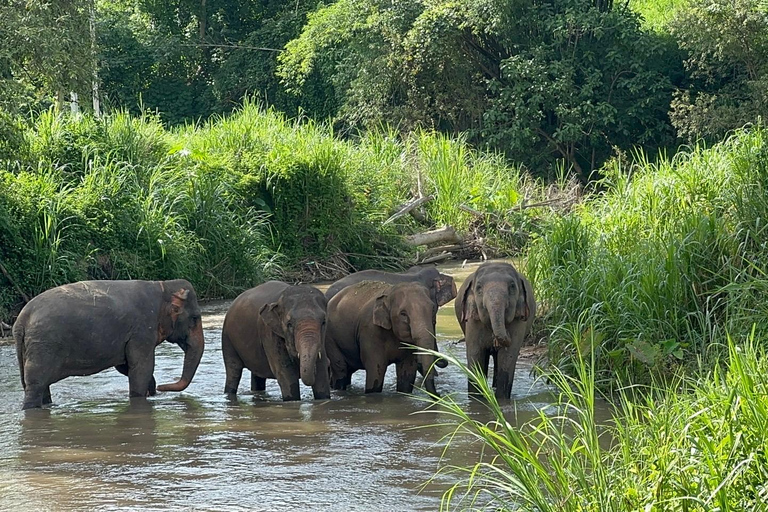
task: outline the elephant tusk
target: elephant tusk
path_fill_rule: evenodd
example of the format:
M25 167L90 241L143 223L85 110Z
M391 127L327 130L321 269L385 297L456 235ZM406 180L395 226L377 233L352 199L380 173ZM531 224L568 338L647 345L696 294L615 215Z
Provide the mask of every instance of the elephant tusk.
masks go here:
M318 360L322 360L322 353L320 352L318 352Z

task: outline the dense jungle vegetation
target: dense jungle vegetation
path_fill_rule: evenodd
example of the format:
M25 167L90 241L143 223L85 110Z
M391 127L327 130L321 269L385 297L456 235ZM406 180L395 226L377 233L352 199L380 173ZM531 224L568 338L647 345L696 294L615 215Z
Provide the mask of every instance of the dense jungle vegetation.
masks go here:
M204 0L89 0L85 2L4 0L0 8L0 320L10 321L26 299L52 286L83 278L189 278L203 297L231 296L269 277L306 280L351 268L404 266L413 257L402 236L446 223L482 239L498 255L522 255L541 304L537 331L548 339L548 374L561 393L558 407L519 429L510 427L491 395L487 398L497 421L478 423L447 397L442 407L462 429L484 441L491 456L473 468L455 468L459 484L445 496L446 507L542 510L755 510L768 501L765 341L768 337L766 222L768 218L768 135L761 123L768 113L768 4L762 0L388 0L284 1ZM383 221L421 190L432 196L420 221L407 216L385 225ZM596 422L593 405L604 393L615 406L613 420ZM552 208L553 198L565 198L565 206Z

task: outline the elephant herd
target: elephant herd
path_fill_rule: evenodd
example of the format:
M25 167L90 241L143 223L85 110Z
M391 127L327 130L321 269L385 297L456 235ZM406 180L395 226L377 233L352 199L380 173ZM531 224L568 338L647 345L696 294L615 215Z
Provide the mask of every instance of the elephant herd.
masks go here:
M435 331L437 309L455 298L455 315L465 335L468 365L478 366L487 375L490 358L494 359L494 385L498 399L509 398L520 347L533 322L536 306L530 282L508 263L486 262L470 275L457 292L453 279L432 267L414 267L401 274L373 271L356 272L332 284L325 294L311 286L269 281L244 292L231 303L222 330L222 351L226 374L224 392L236 395L244 368L250 371L252 391L264 391L267 378L277 380L284 401L300 399L300 381L312 388L315 399L330 399L331 389L346 389L355 371L366 370L365 392L381 392L387 367L395 363L397 392L412 392L417 373L423 374L425 391L436 396L435 368L447 365L437 354ZM52 403L50 385L70 376L90 375L112 367L128 377L130 397L148 397L159 391L182 391L190 384L205 351L201 314L193 286L186 280L156 281L85 281L52 288L32 299L21 312L13 328L24 395L23 409L36 408ZM178 345L185 353L181 378L174 383L157 386L154 379L155 347L165 340ZM469 392L477 392L470 383Z

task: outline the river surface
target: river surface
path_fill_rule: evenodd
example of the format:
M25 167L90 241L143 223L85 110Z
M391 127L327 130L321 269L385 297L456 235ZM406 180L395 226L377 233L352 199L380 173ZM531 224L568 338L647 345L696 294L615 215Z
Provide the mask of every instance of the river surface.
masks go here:
M445 474L432 478L438 468L445 465L470 465L477 461L480 447L466 439L457 439L444 455L445 437L454 431L445 418L429 411L423 395L407 396L395 392L394 367L389 368L383 394L364 395L364 371L354 374L351 391L333 392L331 400L312 401L310 388L302 387L303 401L282 403L276 380L267 380L267 394L250 395L248 372L244 373L238 398L232 402L222 395L225 375L220 344L221 327L228 301L204 306L206 352L192 384L183 393L161 393L147 400L128 400L127 378L112 370L85 377L68 378L52 386L53 408L21 412L22 393L14 345L0 345L0 510L26 511L53 510L220 510L299 511L386 511L439 510L441 495L455 482ZM550 390L530 375L530 362L520 361L515 378L512 401L506 408L510 423L523 423L554 400ZM439 350L452 352L464 361L464 345L455 345L461 334L450 303L440 309L437 326ZM158 383L173 382L180 376L183 354L178 347L165 343L157 347L155 376ZM452 366L441 370L436 383L441 394L455 393L456 400L469 406L465 378ZM443 264L440 270L454 276L458 286L477 265ZM473 406L473 414L483 418L483 407Z

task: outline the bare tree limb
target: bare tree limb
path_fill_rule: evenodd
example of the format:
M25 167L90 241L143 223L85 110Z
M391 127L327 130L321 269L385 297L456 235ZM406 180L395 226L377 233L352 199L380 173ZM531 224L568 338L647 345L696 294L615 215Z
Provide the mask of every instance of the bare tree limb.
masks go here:
M394 214L386 220L384 221L382 225L386 225L403 216L407 214L411 211L434 198L434 196L430 195L428 196L422 197L415 199L404 205Z

